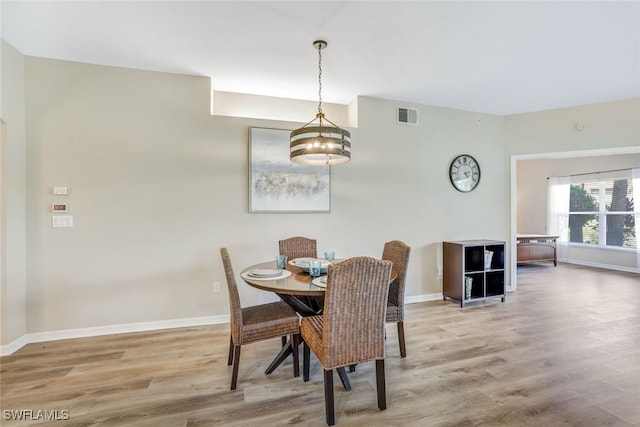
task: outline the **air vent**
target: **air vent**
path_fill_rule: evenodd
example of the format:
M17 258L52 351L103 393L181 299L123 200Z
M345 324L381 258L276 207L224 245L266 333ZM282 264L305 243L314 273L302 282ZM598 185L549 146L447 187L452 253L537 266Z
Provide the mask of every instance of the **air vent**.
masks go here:
M418 125L418 110L402 107L398 107L397 112L397 122L403 124Z

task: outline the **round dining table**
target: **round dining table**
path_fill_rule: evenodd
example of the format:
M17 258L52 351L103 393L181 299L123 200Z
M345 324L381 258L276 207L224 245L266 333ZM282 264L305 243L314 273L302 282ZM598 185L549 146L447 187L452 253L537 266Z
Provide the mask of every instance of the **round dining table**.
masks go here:
M263 278L258 278L247 275L252 271L266 269L276 269L276 265L275 261L270 261L249 266L241 271L241 278L249 285L258 289L275 293L284 301L302 316L310 316L322 314L322 301L325 291L324 287L314 285L312 282L313 278L306 271L288 262L286 270L292 274L287 277L273 279Z
M241 278L249 285L258 289L275 293L303 317L322 314L324 299L325 287L312 284L314 278L307 272L290 261L281 277L272 278L264 277L255 277L248 274L257 270L277 270L276 261L270 261L248 266L241 271ZM264 374L271 374L292 352L292 345L290 341L279 353L267 368ZM350 390L351 386L344 368L338 368L337 372L345 389ZM392 269L390 279L391 284L398 276L396 271Z

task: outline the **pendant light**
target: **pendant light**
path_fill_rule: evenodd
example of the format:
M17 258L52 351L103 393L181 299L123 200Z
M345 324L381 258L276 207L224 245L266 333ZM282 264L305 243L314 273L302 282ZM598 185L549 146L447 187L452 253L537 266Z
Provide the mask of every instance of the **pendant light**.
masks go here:
M318 51L318 65L319 97L318 112L315 118L300 128L290 132L290 158L293 163L311 165L334 165L348 162L351 157L351 139L350 132L339 127L326 118L322 110L322 59L321 50L327 47L327 42L323 40L313 41L313 45Z

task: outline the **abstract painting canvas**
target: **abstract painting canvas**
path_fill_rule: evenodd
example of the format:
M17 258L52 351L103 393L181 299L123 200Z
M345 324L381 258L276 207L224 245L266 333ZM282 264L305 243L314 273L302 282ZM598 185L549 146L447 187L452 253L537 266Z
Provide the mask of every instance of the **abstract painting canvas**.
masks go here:
M249 212L329 212L331 200L330 187L330 166L313 166L301 165L291 162L289 156L289 139L290 131L278 129L258 128L251 127L249 134Z

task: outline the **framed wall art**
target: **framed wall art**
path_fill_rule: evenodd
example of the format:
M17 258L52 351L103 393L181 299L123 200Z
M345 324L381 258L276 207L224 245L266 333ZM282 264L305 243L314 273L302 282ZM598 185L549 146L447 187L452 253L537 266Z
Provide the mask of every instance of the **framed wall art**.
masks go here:
M250 127L249 132L249 212L329 212L331 205L330 180L330 166L312 166L296 164L290 161L289 152L289 136L291 131L287 130Z

